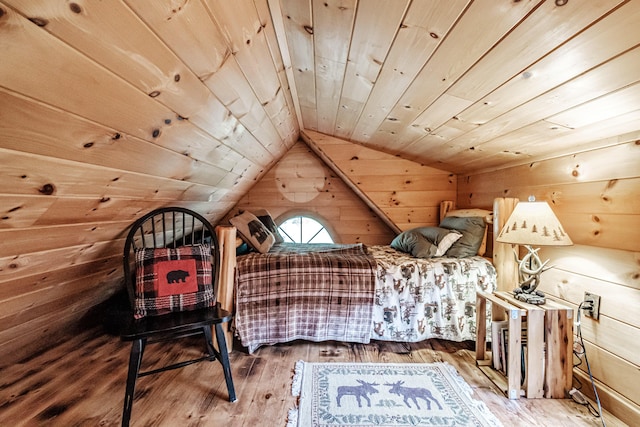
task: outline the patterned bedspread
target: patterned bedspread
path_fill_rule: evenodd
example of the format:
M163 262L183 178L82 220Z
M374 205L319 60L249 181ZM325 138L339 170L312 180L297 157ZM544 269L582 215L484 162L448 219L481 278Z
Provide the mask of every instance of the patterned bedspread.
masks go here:
M236 331L243 345L252 353L259 345L280 343L300 339L315 341L334 340L352 342L368 343L370 339L375 280L375 262L362 244L342 245L338 248L333 245L303 245L282 244L274 246L268 254L251 253L237 258L236 297Z
M415 342L431 338L440 338L454 341L475 340L476 332L476 290L494 291L496 284L496 270L489 261L479 256L468 258L442 258L418 259L387 246L369 246L369 251L377 262L376 296L373 311L372 339L392 341Z
M238 257L236 284L236 331L243 345L251 353L261 345L278 343L301 339L313 341L333 340L351 342L368 343L370 339L392 341L415 342L430 338L439 338L458 341L475 339L476 317L475 311L476 289L494 291L496 284L496 273L492 264L483 257L418 259L387 246L339 245L307 245L279 244L266 254L253 253Z

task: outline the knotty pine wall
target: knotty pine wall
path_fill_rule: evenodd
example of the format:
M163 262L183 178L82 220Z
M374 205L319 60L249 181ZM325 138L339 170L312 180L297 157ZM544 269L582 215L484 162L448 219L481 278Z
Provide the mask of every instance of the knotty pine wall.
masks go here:
M640 142L640 133L618 137L609 147L484 173L459 176L457 201L459 208L488 204L496 197L515 197L525 201L530 194L549 203L573 241L575 246L541 249L542 259L550 259L555 267L542 274L541 289L577 308L587 291L601 296L599 321L582 316L581 324L588 357L603 406L630 425L637 425L640 421ZM583 384L583 392L592 395L584 363L575 372Z
M121 253L127 228L137 217L160 206L178 205L194 209L216 224L298 138L298 124L267 2L191 1L177 7L174 2L92 1L69 2L0 0L0 178L0 367L56 343L60 337L86 325L89 312L122 286Z
M310 130L304 130L302 142L298 142L239 202L229 214L233 215L242 210L266 208L276 220L300 213L311 213L323 221L333 233L336 242L344 243L389 244L399 231L421 226L436 226L439 222L439 205L442 200L456 200L456 176L449 172L429 167ZM484 207L491 208L491 203Z
M278 224L285 218L298 214L307 214L319 220L330 232L337 243L389 244L395 236L394 232L319 158L312 151L304 142L297 142L276 165L263 176L260 180L238 203L225 219L236 214L241 210L251 211L258 208L267 209Z
M310 147L348 183L384 218L389 222L394 230L399 231L421 226L436 226L439 222L439 203L444 200L454 201L456 197L457 179L455 174L401 158L311 130L302 130L301 135ZM485 206L475 206L492 209L492 202Z

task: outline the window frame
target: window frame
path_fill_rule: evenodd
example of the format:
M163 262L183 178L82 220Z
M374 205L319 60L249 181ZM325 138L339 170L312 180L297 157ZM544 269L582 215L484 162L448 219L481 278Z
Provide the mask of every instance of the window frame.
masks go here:
M318 223L322 228L319 232L323 229L325 230L334 243L339 243L339 240L333 228L329 226L327 221L316 213L307 211L292 211L281 215L276 218L275 221L279 231L281 225L285 222L291 219L298 217L307 218L312 220ZM295 243L302 243L300 242L292 242Z

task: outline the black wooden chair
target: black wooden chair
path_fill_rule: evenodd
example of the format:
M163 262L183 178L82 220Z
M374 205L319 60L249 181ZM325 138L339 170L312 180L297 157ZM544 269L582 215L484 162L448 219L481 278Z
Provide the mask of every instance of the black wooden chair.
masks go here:
M232 320L232 314L221 308L217 300L214 306L147 316L140 318L134 318L133 311L122 323L120 334L122 341L132 341L122 419L122 426L129 425L134 398L134 391L137 378L169 370L183 367L197 362L218 360L222 365L230 402L236 401L223 325ZM177 207L168 207L155 210L143 216L132 225L125 242L123 261L125 283L132 309L136 311L136 280L136 276L141 277L136 271L135 254L137 250L143 249L192 247L201 243L208 244L211 249L211 257L207 257L211 267L211 275L202 275L210 278L213 291L213 302L218 291L219 269L219 246L212 226L204 217L188 209ZM206 354L198 358L180 362L145 372L140 372L143 353L148 343L182 338L196 335L203 335ZM167 273L168 286L179 285L184 277L170 277ZM218 351L214 348L212 338L212 328L215 328ZM189 275L184 271L178 270L182 276Z

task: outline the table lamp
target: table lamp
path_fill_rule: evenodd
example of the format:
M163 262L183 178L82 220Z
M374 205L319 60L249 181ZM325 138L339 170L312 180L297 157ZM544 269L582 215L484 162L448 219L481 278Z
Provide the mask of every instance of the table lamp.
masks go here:
M573 243L562 227L558 219L553 212L547 202L536 202L534 197L530 196L528 202L522 202L518 203L499 234L496 242L524 245L528 252L523 258L519 260L519 254L514 250L516 258L519 264L519 286L514 291L514 298L532 304L540 305L545 303L544 293L536 290L540 280L540 273L552 267L546 267L549 260L542 262L537 252L539 248L533 249L532 246L555 246L572 245Z

